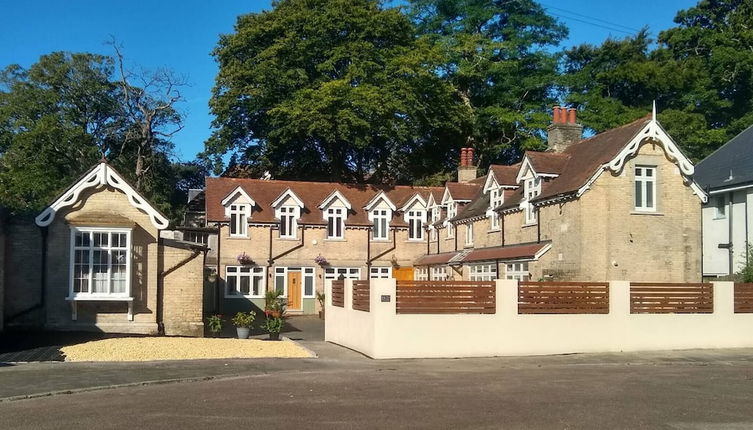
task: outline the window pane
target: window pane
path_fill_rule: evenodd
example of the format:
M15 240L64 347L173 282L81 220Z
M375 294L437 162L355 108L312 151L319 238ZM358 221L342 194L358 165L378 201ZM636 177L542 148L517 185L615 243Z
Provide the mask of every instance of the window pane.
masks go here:
M305 276L304 279L304 295L309 296L313 296L314 294L314 280L312 276Z
M239 293L238 289L237 288L237 276L228 276L227 283L227 284L228 295L238 295Z
M276 276L275 279L275 289L280 292L284 294L285 281L285 277L283 276Z
M256 296L258 296L262 295L261 289L262 283L263 278L259 276L254 276L253 279L253 290L252 294Z
M642 182L637 180L635 182L635 207L639 208L643 207L642 202L643 202L642 195Z
M246 276L242 276L241 278L240 276L240 292L244 295L249 295L250 291L250 277Z
M237 216L235 213L231 213L230 222L230 233L233 234L238 234L237 223Z
M652 208L654 207L653 188L653 184L650 182L646 182L646 207L648 208ZM651 172L650 168L646 173Z

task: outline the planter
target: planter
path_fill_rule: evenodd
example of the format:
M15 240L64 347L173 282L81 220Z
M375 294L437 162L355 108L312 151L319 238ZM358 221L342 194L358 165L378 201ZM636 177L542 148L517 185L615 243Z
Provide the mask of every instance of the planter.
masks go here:
M278 332L270 332L269 335L269 340L280 340L280 333Z
M250 333L250 328L248 327L236 327L237 333L237 337L240 339L246 339L249 337Z

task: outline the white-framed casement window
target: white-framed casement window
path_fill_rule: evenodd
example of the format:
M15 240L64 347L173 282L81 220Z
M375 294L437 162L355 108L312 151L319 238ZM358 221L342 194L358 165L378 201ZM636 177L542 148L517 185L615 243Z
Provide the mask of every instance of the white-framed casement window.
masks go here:
M440 217L440 209L438 206L434 206L431 210L431 219L432 225L433 225L439 221ZM438 240L438 234L437 229L434 225L431 229L431 233L430 240L434 241Z
M340 279L340 275L345 279L360 280L361 268L343 267L326 267L325 270L325 279L335 280Z
M714 209L715 216L714 214L714 219L722 219L726 218L727 208L727 200L725 194L715 196L714 200L714 204L715 210Z
M327 211L327 239L344 239L345 219L346 208L329 208Z
M302 276L302 291L301 293L303 298L315 298L315 292L314 286L315 278L315 269L312 267L275 267L275 278L274 285L276 290L282 292L284 298L288 298L288 282L289 274L299 272Z
M473 237L474 233L473 224L474 223L470 222L466 224L465 225L465 246L473 246Z
M266 282L266 268L261 266L226 266L226 272L225 285L226 283L225 296L228 298L264 298Z
M477 264L469 266L469 281L492 281L497 279L497 270L496 263L486 263L484 264Z
M506 269L505 278L509 280L527 281L530 277L530 275L527 262L519 262L517 263L506 263Z
M504 200L504 193L501 188L497 188L490 191L490 225L492 230L499 230L500 226L500 218L499 214L495 209L503 204Z
M635 210L642 212L656 212L656 166L636 165L634 169L635 177Z
M533 178L529 178L525 180L525 190L524 190L527 203L525 212L526 218L526 224L535 224L537 221L537 216L536 209L531 202L531 201L541 193L541 182L540 178L537 177Z
M425 211L421 210L412 210L407 212L406 217L409 229L408 232L409 233L408 238L410 240L424 240L424 228Z
M428 279L428 268L424 266L423 267L419 267L415 268L414 273L414 280L419 281L427 281Z
M71 272L69 297L130 297L131 250L131 229L123 228L77 228L71 228L71 258L70 262Z
M388 279L392 278L392 267L371 267L369 271L369 279Z
M432 266L430 270L430 280L444 281L448 279L447 266Z
M235 237L248 237L248 218L250 215L250 205L246 204L231 204L228 212L230 219L230 236Z
M454 218L457 214L457 206L455 202L451 202L447 204L447 220ZM447 222L447 238L454 238L455 232L455 226L451 223Z
M390 210L386 209L373 209L371 213L371 217L373 221L372 238L374 240L387 240L388 236L390 220Z
M280 227L279 234L280 238L294 239L297 237L298 217L299 208L295 206L283 206L279 208Z

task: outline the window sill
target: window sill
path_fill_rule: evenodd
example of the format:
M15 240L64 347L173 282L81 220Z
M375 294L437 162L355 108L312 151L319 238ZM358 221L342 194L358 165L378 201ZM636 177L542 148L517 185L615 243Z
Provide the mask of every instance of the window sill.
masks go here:
M502 230L500 228L496 228L494 229L490 229L486 232L489 234L494 233L498 233Z
M235 295L225 295L224 298L227 299L264 299L264 296L253 296Z
M532 223L523 224L521 227L524 228L533 227L538 225L538 223L536 222Z
M278 237L277 240L284 241L297 241L300 240L296 237Z
M713 221L718 220L724 220L728 218L725 216L719 216L721 217L716 217L712 218Z
M97 296L79 295L74 296L69 296L64 299L67 301L134 301L133 297L119 296Z
M238 240L249 239L249 236L228 236L227 239L232 240Z
M407 243L424 243L427 241L424 239L408 239L404 242Z
M327 238L323 240L326 242L345 242L347 241L343 238Z
M629 213L631 214L629 215L636 215L655 216L664 216L664 213L659 212L643 211L633 211Z
M372 239L374 238L370 239L370 242L375 243L389 243L391 240L389 238L377 239Z

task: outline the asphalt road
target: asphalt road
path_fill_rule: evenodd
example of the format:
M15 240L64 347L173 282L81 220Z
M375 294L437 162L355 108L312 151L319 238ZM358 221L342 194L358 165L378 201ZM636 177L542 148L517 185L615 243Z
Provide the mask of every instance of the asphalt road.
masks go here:
M320 359L319 364L307 360L305 367L295 360L260 365L245 375L207 381L135 386L0 403L0 428L38 429L67 428L178 428L187 429L246 428L536 428L753 428L753 350L617 354L485 359L372 361L353 354Z

